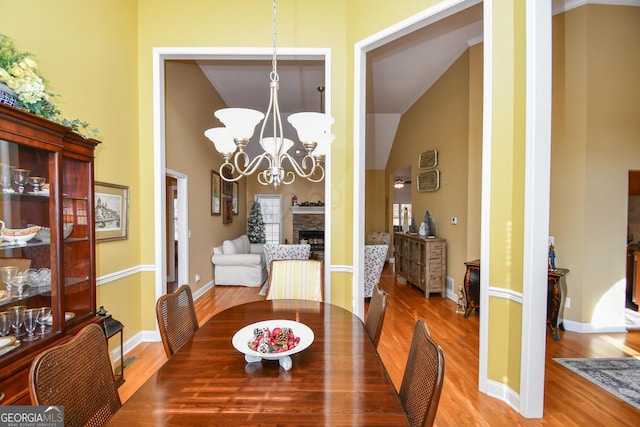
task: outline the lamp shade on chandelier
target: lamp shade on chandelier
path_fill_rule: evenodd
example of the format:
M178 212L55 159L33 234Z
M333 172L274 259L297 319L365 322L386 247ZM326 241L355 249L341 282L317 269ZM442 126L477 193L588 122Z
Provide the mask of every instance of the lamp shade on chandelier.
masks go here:
M276 0L273 4L273 53L269 87L270 91L269 103L265 114L259 111L245 108L226 108L215 111L214 116L225 126L208 129L204 134L212 142L224 161L220 168L220 175L223 180L236 181L257 172L258 182L263 185L272 185L277 188L280 184L291 184L299 176L313 182L321 182L324 178L324 157L329 151L331 142L336 138L331 133L331 126L334 122L332 116L319 112L303 112L291 114L287 121L293 126L304 149L302 158L298 161L288 152L294 145L293 141L284 137L280 109L278 101L279 77L277 70L276 39L277 34L276 21ZM261 147L262 153L251 159L245 150L253 135L256 127L263 120L258 143ZM221 173L225 168L230 174Z

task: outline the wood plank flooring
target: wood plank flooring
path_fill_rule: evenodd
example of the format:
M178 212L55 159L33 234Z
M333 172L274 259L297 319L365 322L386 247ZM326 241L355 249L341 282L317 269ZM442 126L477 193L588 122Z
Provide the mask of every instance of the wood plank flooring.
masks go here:
M428 301L416 287L396 281L391 266L386 265L380 285L389 295L386 316L378 351L395 386L399 388L415 322L419 317L425 319L435 340L443 347L446 360L445 380L435 425L440 426L634 426L640 425L640 411L551 360L556 357L640 357L640 330L623 334L582 334L571 332L560 332L561 340L555 343L548 335L546 368L544 418L540 419L525 419L505 403L478 391L478 342L479 320L477 313L471 314L468 319L456 313L456 302L434 295ZM125 369L125 384L120 387L121 400L126 401L144 381L166 361L161 343L143 343L125 355L125 359L134 356L139 358ZM259 288L227 287L218 286L196 301L196 310L201 324L215 314L231 306L265 298L258 295Z

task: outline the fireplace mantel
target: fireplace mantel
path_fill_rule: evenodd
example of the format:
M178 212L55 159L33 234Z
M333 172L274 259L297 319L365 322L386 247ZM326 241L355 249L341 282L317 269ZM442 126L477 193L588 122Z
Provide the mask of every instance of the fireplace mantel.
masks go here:
M292 214L324 214L325 212L325 207L323 206L291 206Z

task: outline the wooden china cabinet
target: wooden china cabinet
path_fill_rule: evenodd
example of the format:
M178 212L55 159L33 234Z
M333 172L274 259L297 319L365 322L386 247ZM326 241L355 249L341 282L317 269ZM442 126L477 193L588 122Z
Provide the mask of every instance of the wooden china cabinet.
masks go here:
M36 354L47 348L67 341L82 327L97 320L96 312L95 246L93 189L94 151L98 141L84 138L65 127L14 108L0 104L0 218L4 223L0 245L0 333L0 400L1 405L30 404L27 379L31 363ZM31 177L43 177L47 185L36 187L30 183L19 185L20 173L26 175L26 169ZM43 227L34 237L23 243L10 234L21 234L34 225ZM15 313L21 305L27 308L27 322L16 328L17 318ZM7 279L6 267L17 266L19 271L12 279ZM36 327L31 337L26 330L35 315ZM45 318L40 311L41 307L51 307L51 315ZM18 284L21 280L27 283L19 294ZM10 330L5 329L8 318ZM69 372L70 381L74 373Z

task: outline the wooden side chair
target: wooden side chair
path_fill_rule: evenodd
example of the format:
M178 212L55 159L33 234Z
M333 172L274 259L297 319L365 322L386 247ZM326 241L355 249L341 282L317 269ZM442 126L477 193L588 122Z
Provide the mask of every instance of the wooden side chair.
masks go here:
M268 286L267 299L302 299L322 302L324 294L323 265L323 261L317 260L274 260L271 264Z
M365 327L375 347L377 348L380 338L385 316L388 295L384 290L380 289L378 285L376 284L373 289L371 300L365 321Z
M159 298L156 305L156 315L163 344L167 357L170 357L188 341L199 328L190 286L185 284L177 289L174 293L164 295Z
M122 405L118 392L109 355L107 342L102 328L96 324L90 324L78 332L69 342L46 349L33 360L29 374L29 389L32 405L64 406L64 426L100 426L105 424Z
M427 325L423 320L419 319L415 326L408 358L399 393L402 404L412 426L432 426L435 419L444 379L445 367L445 358L441 347L432 340Z

